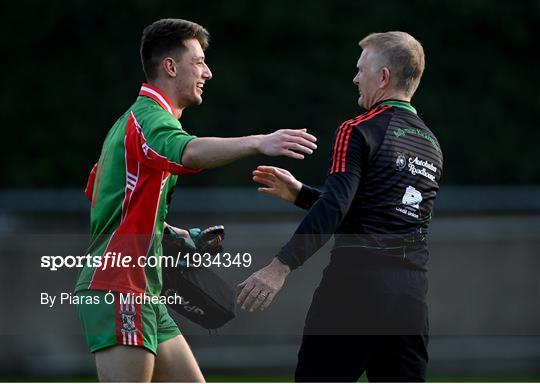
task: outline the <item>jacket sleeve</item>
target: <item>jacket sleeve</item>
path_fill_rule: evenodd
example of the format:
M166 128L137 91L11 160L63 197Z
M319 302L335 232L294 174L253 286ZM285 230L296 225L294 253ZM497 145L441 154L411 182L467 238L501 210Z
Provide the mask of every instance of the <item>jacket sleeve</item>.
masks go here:
M301 208L306 209L311 208L316 201L321 197L322 191L318 189L305 184L304 184L299 192L294 204Z
M296 204L307 208L309 202L313 202L309 211L288 243L283 246L276 256L279 260L293 269L301 265L325 244L336 231L344 218L356 194L361 178L362 171L363 153L366 149L365 137L358 130L352 129L345 142L343 135L338 134L341 128L335 136L330 171L326 179L322 192L315 191L309 187L304 186L298 196Z

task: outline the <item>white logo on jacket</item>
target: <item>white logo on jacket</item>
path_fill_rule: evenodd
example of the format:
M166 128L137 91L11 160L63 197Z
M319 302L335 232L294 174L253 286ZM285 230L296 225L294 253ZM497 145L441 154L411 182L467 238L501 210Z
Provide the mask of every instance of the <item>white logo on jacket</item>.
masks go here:
M402 198L402 204L418 209L419 209L419 203L421 203L423 199L421 193L413 187L412 186L408 186Z

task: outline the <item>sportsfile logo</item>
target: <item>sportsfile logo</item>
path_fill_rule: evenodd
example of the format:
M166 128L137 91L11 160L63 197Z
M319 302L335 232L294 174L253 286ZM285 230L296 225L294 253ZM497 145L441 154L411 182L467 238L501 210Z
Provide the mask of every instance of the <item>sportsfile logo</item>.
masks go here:
M251 266L252 258L250 252L224 253L218 253L214 255L207 253L184 253L180 252L175 256L166 256L144 255L136 257L125 255L120 252L107 252L103 256L97 255L69 255L65 256L53 255L45 255L41 257L41 268L45 268L51 271L56 271L63 268L82 268L87 267L99 269L104 271L110 268L143 268L148 267L152 268L159 267L203 267L207 268L211 267L230 268L228 267L247 268Z
M62 268L82 268L86 266L92 268L97 268L103 270L110 268L144 267L152 262L152 257L141 256L136 259L129 255L124 255L120 252L106 252L103 256L86 254L88 255L68 255L64 256L54 255L45 255L41 257L41 268L45 268L51 271L56 271Z

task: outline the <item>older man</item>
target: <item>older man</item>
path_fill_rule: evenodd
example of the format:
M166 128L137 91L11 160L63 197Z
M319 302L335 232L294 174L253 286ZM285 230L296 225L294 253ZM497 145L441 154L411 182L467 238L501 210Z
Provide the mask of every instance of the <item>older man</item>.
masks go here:
M306 319L302 345L299 352L296 373L296 381L356 381L365 371L370 381L424 381L428 357L427 348L426 263L429 257L425 239L442 173L442 152L435 136L418 116L410 101L419 84L424 68L424 53L421 44L409 34L402 32L372 33L359 42L363 50L357 64L358 72L353 81L360 93L358 103L366 112L343 123L335 133L329 171L322 191L303 185L286 170L261 165L254 173L254 180L264 185L258 191L280 197L309 211L291 239L280 251L270 264L252 275L240 285L239 301L246 310L266 309L280 289L290 271L300 266L335 234L335 241L330 262L315 293Z

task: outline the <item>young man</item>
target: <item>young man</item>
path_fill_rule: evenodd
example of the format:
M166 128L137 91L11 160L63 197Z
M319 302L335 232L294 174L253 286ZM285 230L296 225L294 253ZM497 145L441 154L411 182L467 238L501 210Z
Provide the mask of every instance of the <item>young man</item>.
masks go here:
M79 275L75 290L79 297L94 297L92 303L79 305L78 311L90 349L95 355L99 379L105 381L179 381L202 382L204 378L187 344L163 304L138 303L135 297L159 295L161 290L161 268L146 265L147 256L161 256L161 244L168 205L167 196L175 186L178 176L197 172L205 168L217 167L250 155L261 154L272 156L282 155L300 159L314 150L316 139L304 130L280 130L271 134L234 138L197 138L183 130L178 120L185 108L201 104L204 85L213 76L205 61L204 50L208 45L209 34L201 25L178 19L164 19L153 23L144 30L141 43L141 59L147 82L142 85L137 100L113 126L106 137L98 163L94 166L86 192L91 201L91 225L92 237L88 252L92 256L101 256L102 266L86 266Z
M418 116L410 101L419 84L424 68L424 53L421 44L405 32L372 33L359 43L363 50L357 64L358 72L353 81L360 93L358 104L368 112L342 124L335 134L329 172L322 191L303 185L286 170L273 167L259 167L254 173L254 180L264 185L259 191L276 196L310 210L291 239L268 266L256 272L240 285L239 303L249 310L266 309L281 288L289 272L301 265L335 234L335 241L330 262L314 295L306 320L302 345L299 352L296 373L296 381L356 381L365 371L370 381L424 381L427 362L427 308L425 298L427 289L426 266L428 255L425 239L442 172L443 158L437 139Z

